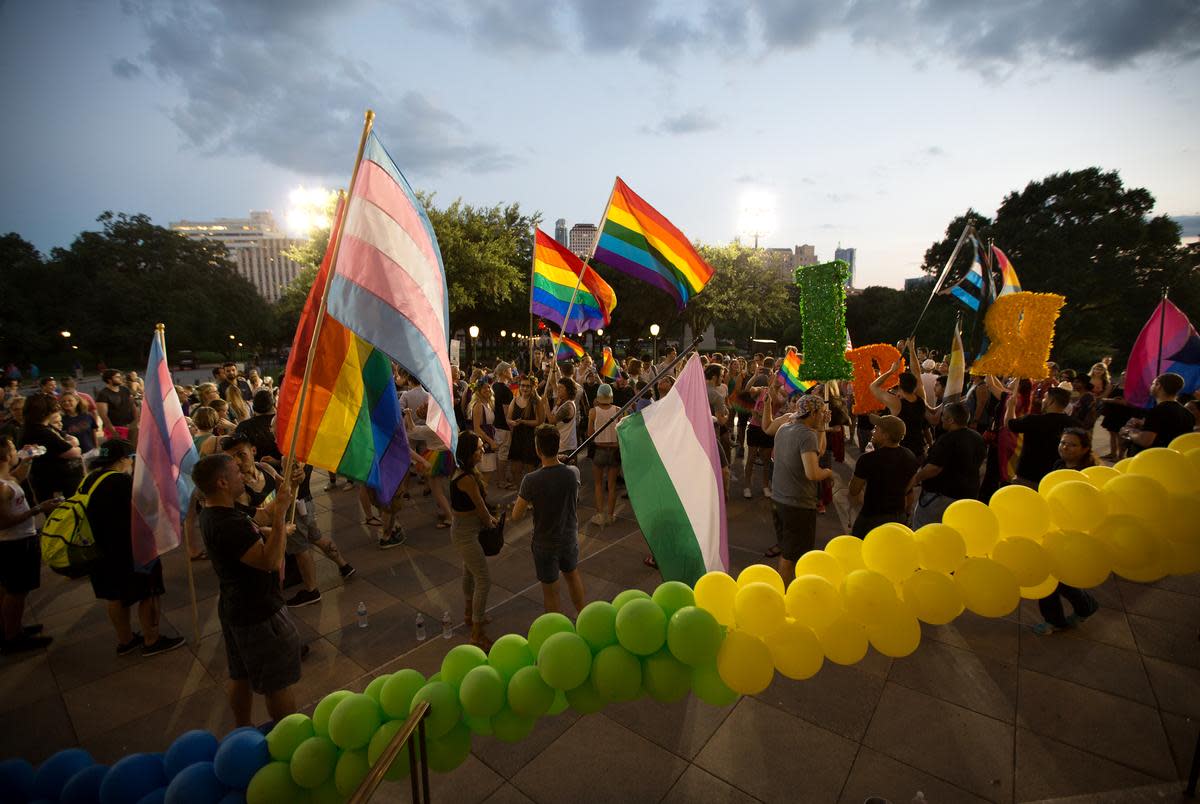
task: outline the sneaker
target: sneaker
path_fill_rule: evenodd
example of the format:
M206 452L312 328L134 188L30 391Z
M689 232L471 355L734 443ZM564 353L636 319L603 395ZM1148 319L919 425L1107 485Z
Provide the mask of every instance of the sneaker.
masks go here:
M605 524L611 525L615 523L616 519L615 515L608 515L605 519Z
M606 524L606 519L603 514L598 512L589 520L589 524L600 526Z
M1060 626L1056 626L1048 621L1044 621L1031 626L1031 631L1035 634L1041 636L1048 636L1060 630L1065 630L1065 628Z
M351 564L346 564L339 568L339 573L343 580L347 580L356 574L356 570Z
M378 549L385 550L400 546L405 542L406 537L402 529L395 529L387 539L380 538L378 542Z
M752 499L753 496L751 490L748 488L743 488L743 497L746 499Z
M290 608L298 608L319 602L322 596L319 590L306 590L302 589L285 603Z
M764 487L762 491L763 497L770 498L772 494L772 489L769 487Z
M168 652L180 647L185 644L185 640L182 636L170 637L160 635L157 641L152 644L147 644L143 646L143 656L152 656Z
M54 639L48 636L34 636L23 634L14 639L4 641L0 650L4 654L13 654L42 649L48 646Z
M118 656L123 656L128 654L145 643L141 634L135 633L131 639L125 643L119 643L116 648L116 652Z

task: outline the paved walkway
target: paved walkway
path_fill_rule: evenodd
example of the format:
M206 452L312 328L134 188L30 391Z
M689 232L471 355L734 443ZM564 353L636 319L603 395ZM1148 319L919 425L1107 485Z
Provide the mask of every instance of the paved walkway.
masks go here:
M1200 574L1144 586L1111 579L1096 592L1104 608L1078 632L1037 638L1022 626L1036 621L1036 607L1027 602L1008 619L989 620L966 613L948 627L927 627L917 653L896 661L873 652L854 668L826 664L815 678L799 683L778 677L767 691L721 710L692 699L667 707L644 699L581 718L569 711L540 721L530 737L516 746L476 737L473 755L453 774L433 777L434 800L462 802L619 802L762 801L860 802L873 793L907 804L920 790L929 802L1021 802L1122 790L1175 780L1186 774L1200 722ZM56 640L45 654L0 659L0 757L20 755L36 762L59 749L80 744L105 763L132 752L163 750L180 732L197 727L222 732L232 727L223 693L224 659L216 616L216 579L206 562L195 566L202 638L199 643L152 659L114 656L112 631L87 582L69 582L45 571L42 589L32 596L33 615ZM323 601L293 613L311 650L298 696L310 705L335 688L363 689L373 676L408 666L434 673L448 647L465 641L461 626L448 641L438 637L442 611L460 614L460 568L445 531L435 529L429 501L418 496L411 519L428 524L410 528L406 547L379 552L361 519L354 493L339 491L317 497L320 525L333 533L359 574L344 587L331 563L318 557ZM644 543L627 508L614 526L583 528L581 566L589 600L608 599L624 588L654 589L659 577L643 565ZM510 527L508 547L492 562L491 633L523 632L542 609L528 553L529 523ZM729 504L733 571L756 562L773 539L767 504L737 498ZM166 558L166 628L191 636L185 561L178 551ZM408 788L387 783L375 800L406 801ZM840 532L832 513L819 517L821 544ZM432 639L418 644L413 624L418 610L425 615ZM370 626L358 629L354 610L360 600L368 607ZM259 701L255 717L267 719Z

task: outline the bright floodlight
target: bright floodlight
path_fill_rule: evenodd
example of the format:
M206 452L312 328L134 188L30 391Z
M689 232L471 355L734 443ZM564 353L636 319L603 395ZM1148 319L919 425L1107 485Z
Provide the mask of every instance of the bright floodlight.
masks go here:
M469 333L471 338L477 338L480 332L479 327L475 325L471 325L469 328Z
M650 327L650 332L653 337L658 337L660 330L659 324L652 324Z
M71 332L66 330L64 330L60 332L60 334L63 338L70 338L71 334Z
M738 234L757 246L759 238L774 232L777 228L776 201L774 194L760 189L745 190L739 200Z
M314 229L330 225L330 205L334 194L329 190L322 188L307 188L300 186L291 191L288 198L289 207L286 217L286 225L290 234L297 236L308 236Z

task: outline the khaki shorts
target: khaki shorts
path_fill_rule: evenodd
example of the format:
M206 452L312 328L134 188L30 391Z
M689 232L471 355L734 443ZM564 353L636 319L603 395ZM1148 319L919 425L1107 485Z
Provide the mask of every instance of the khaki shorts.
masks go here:
M511 437L510 430L496 429L494 439L497 445L497 456L500 462L509 460L509 449Z

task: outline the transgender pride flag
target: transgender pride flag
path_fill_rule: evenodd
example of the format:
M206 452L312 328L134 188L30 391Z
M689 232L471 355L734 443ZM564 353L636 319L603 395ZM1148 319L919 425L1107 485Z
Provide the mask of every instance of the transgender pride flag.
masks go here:
M450 380L448 301L445 273L435 233L421 203L374 133L369 135L350 196L327 300L327 313L369 344L382 351L420 382L430 394L426 423L452 452L456 448L457 434Z
M132 517L132 545L135 564L141 568L180 544L183 518L194 488L190 473L198 457L166 360L160 336L156 333L152 341L144 384L144 394L140 415L133 480Z

